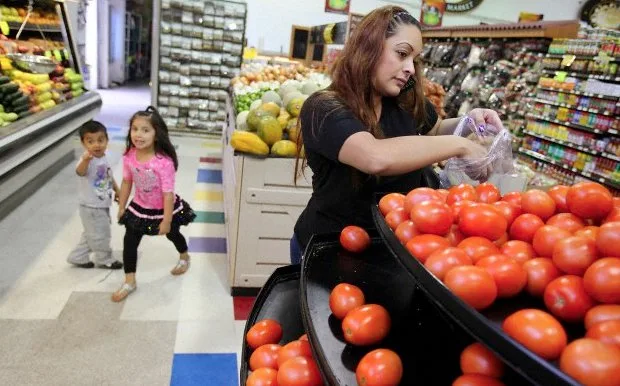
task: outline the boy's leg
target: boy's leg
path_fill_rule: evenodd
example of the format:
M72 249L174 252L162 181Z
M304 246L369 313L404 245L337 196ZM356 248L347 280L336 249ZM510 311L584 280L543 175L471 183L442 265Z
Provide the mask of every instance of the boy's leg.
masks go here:
M92 213L92 231L90 237L91 248L94 253L93 261L99 266L104 268L117 269L122 268L122 263L114 259L112 254L112 250L110 246L111 234L111 222L109 210L108 208L88 208Z
M86 227L87 227L88 218L87 213L83 210L84 206L79 206L79 213L83 229L80 240L76 246L71 252L67 258L68 262L75 265L86 268L93 268L94 264L89 261L89 256L91 252L91 249L88 242Z
M172 241L180 255L180 259L175 266L170 272L174 275L179 275L184 273L188 270L189 266L189 259L188 248L186 240L184 236L180 232L180 227L172 227L171 231L165 236L171 241Z

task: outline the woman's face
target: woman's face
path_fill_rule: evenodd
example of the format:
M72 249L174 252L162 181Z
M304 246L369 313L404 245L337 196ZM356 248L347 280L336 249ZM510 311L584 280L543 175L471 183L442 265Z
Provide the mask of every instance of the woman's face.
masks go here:
M384 44L383 51L375 71L372 82L375 89L378 94L391 97L398 96L401 90L405 85L408 79L414 75L414 61L422 50L422 39L421 32L416 26L410 25L400 25L397 30L396 34L387 39Z

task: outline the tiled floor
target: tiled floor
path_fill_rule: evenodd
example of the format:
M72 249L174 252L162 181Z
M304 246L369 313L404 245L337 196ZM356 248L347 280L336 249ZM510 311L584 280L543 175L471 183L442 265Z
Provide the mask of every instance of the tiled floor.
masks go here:
M225 386L238 384L238 363L245 322L254 298L231 298L228 282L221 169L221 151L219 141L185 137L173 137L179 157L176 192L189 201L198 214L196 221L181 231L188 239L192 261L190 271L177 278L169 274L177 259L172 243L162 237L146 237L140 246L137 276L138 290L122 304L111 303L109 296L122 282L123 271L87 270L74 268L64 261L81 231L74 188L76 183L72 164L64 169L0 223L0 261L3 267L0 275L0 383L18 385L204 385ZM128 120L132 113L147 106L149 102L148 88L103 91L104 107L98 119L108 126L111 141L108 152L117 180L121 174L121 159ZM112 248L121 260L123 227L112 224ZM117 207L110 212L115 216Z

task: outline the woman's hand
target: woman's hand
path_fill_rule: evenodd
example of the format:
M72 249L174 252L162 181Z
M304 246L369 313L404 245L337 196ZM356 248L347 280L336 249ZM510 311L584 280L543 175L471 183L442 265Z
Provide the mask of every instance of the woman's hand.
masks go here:
M496 111L490 109L476 108L471 110L468 114L474 121L477 127L491 125L495 127L498 131L504 127L499 116Z
M483 161L488 155L488 149L482 145L474 141L460 137L456 137L463 139L462 151L460 158L472 161L469 166L463 165L464 169L463 172L471 178L478 180L486 179L490 174L492 172L491 165L485 165Z

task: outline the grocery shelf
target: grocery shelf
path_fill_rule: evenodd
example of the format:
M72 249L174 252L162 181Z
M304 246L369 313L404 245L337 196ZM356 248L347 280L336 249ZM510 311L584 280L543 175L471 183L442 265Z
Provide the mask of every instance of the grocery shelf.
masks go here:
M613 115L617 115L613 112L611 112L604 110L594 109L588 108L584 108L564 103L553 102L538 98L534 98L534 101L540 103L561 107L592 113L608 116Z
M40 31L46 33L61 33L62 31L59 25L53 26L55 25L43 25L39 26L33 23L28 23L24 26L23 31L29 31L38 32ZM13 31L17 32L21 28L22 22L8 22L9 28Z
M586 147L572 143L573 142L559 140L554 138L539 134L528 130L523 130L524 133L530 136L535 137L567 147L586 153L596 156L600 156L606 158L619 162L620 162L620 157L614 155L609 153L596 151Z
M530 38L534 37L547 38L566 38L577 37L579 25L578 21L574 20L566 21L551 21L531 23L514 23L498 24L457 26L434 28L424 28L422 32L423 37L428 38L452 38L457 37L480 38Z
M565 57L566 56L574 56L578 59L587 60L596 60L597 56L587 55L579 55L567 53L563 54L555 54L547 53L544 57L551 58L557 58L561 59ZM611 63L612 62L616 62L620 61L620 57L609 57Z
M545 69L542 73L554 76L556 72L566 72L568 76L573 77L584 79L592 79L608 81L616 82L620 82L620 77L616 76L608 75L597 74L593 74L574 72L569 72L558 69L557 70Z
M572 90L568 90L557 88L547 87L543 87L539 86L538 89L548 91L571 94L582 96L591 97L602 99L615 100L619 100L620 96L614 96L601 94L597 94Z
M613 135L618 136L618 131L614 129L610 129L606 131L604 131L576 124L568 122L562 121L552 118L535 114L527 114L526 117L545 121L557 124L562 126L579 130L596 134L609 134Z
M593 181L601 183L614 189L620 189L620 183L614 181L608 178L606 178L595 173L581 171L564 163L561 163L549 157L533 151L523 148L519 148L519 153L523 154L554 165L562 168L569 171L582 176Z
M508 315L525 308L539 308L544 307L540 299L524 294L512 299L499 299L489 308L483 311L477 311L453 294L450 290L425 268L419 260L411 256L407 249L403 246L389 227L379 210L377 205L373 205L372 210L375 223L382 237L393 255L411 277L411 282L419 287L435 305L439 308L455 323L485 345L504 361L508 367L533 384L538 385L578 385L578 383L559 369L556 363L544 360L527 349L505 334L501 327L503 321ZM567 332L571 337L583 334L583 327L580 332L570 326L565 326Z

